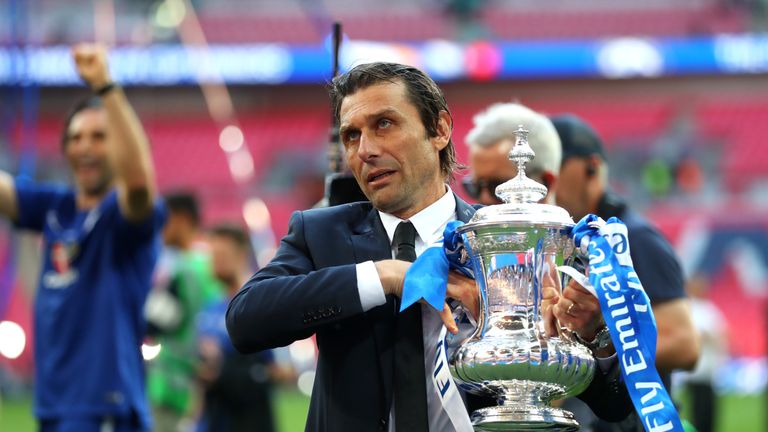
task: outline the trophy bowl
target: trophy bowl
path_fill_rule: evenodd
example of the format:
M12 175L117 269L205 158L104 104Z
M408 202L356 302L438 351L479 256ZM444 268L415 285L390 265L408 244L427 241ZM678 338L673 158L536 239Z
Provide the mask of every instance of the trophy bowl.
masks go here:
M551 401L579 394L588 387L594 374L595 359L587 348L572 339L570 331L560 328L556 337L547 335L542 316L542 287L546 284L562 289L566 276L559 277L555 267L570 264L575 256L575 248L569 235L573 222L566 210L556 206L538 203L546 194L546 188L525 176L524 164L534 156L527 142L526 131L520 127L517 132L517 141L509 157L518 162L518 176L497 188L497 193L506 203L481 208L470 221L456 230L462 237L480 292L480 314L475 332L454 351L449 360L451 373L461 387L470 392L496 398L498 405L477 410L470 415L473 426L479 431L534 430L576 431L580 427L570 412L551 406Z

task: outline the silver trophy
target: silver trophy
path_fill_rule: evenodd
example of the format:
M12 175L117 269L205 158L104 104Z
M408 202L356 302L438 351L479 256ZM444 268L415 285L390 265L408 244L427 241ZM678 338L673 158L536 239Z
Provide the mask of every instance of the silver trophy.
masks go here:
M498 406L479 409L471 414L472 423L477 431L537 430L577 431L579 427L571 412L550 406L551 401L579 394L587 388L594 375L595 361L589 350L572 339L571 332L561 328L557 337L549 337L544 330L542 314L542 283L553 284L561 290L566 280L555 271L557 266L570 264L574 257L574 247L569 235L574 223L566 210L556 206L538 203L547 193L546 187L526 177L525 164L534 158L534 153L527 141L528 132L521 125L516 132L516 142L509 156L518 166L518 176L497 187L496 193L505 203L481 208L470 221L456 230L463 238L480 292L480 314L476 331L454 351L449 361L452 375L462 387L471 392L496 397Z

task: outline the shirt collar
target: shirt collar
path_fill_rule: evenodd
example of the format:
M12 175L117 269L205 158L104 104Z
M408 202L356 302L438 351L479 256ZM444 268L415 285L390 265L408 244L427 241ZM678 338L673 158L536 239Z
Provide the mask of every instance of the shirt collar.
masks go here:
M420 239L425 243L429 244L437 240L442 234L442 227L451 219L455 216L456 201L450 187L446 185L446 193L439 199L415 215L408 219L414 226ZM379 211L380 217L391 244L397 225L404 220L395 216Z

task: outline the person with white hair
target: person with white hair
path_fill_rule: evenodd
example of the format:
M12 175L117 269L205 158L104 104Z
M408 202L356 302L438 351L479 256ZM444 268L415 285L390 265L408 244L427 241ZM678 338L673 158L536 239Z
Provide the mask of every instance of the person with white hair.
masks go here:
M561 143L556 129L547 117L519 103L498 103L475 115L473 120L474 126L467 136L465 140L470 149L469 160L471 174L465 177L462 182L465 190L470 197L485 205L497 204L501 201L495 196L495 190L498 185L514 177L517 173L517 166L508 159L508 155L515 143L515 130L521 125L529 131L528 141L535 154L535 158L527 164L526 175L548 187L548 193L543 202L554 205L554 192L561 161Z

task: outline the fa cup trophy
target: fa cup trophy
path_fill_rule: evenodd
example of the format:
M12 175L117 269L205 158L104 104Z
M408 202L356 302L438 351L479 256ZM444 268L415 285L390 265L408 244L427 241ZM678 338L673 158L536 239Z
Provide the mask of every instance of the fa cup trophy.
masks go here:
M562 329L552 338L545 333L542 312L542 288L546 283L561 289L566 277L559 277L555 267L571 264L576 250L569 235L574 223L566 210L556 206L538 203L547 193L546 187L527 177L524 165L533 159L534 153L528 143L527 132L521 125L516 132L516 142L508 157L517 163L517 176L498 187L495 192L505 203L481 208L470 221L456 230L462 237L479 287L481 308L476 331L454 351L449 361L452 375L467 391L494 397L498 400L498 406L479 409L470 415L475 429L480 431L535 430L577 431L580 427L570 412L550 406L551 401L579 394L590 384L594 373L595 361L590 351L584 346L574 341L569 331Z

